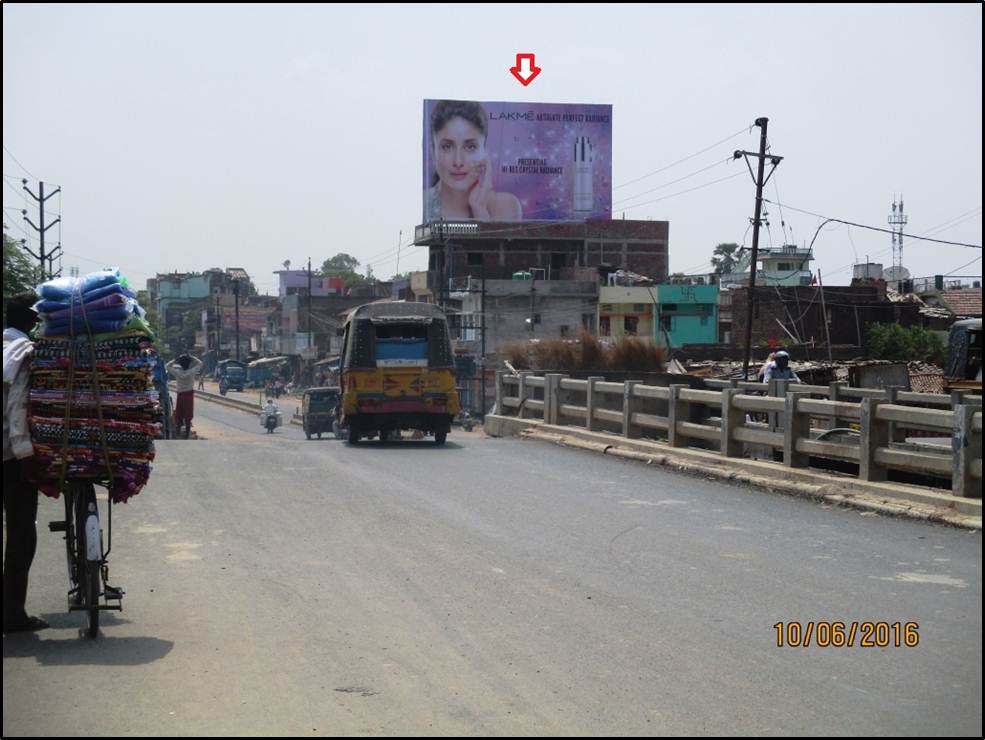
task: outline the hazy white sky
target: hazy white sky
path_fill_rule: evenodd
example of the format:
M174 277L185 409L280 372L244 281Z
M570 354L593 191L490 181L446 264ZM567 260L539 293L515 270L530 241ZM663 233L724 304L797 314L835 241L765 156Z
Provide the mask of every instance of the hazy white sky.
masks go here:
M754 187L742 161L720 165L674 184L669 183L759 144L755 127L692 159L629 186L618 186L686 157L768 117L771 148L785 158L774 176L781 201L799 209L884 227L894 194L904 194L910 233L982 245L982 5L720 6L593 6L369 5L71 6L3 3L3 218L12 236L21 237L21 176L62 186L50 209L61 213L65 263L83 271L118 263L139 287L156 272L244 266L262 289L272 290L282 260L320 262L341 250L354 255L385 279L396 270L399 231L407 245L421 216L422 98L599 103L613 104L614 213L670 221L671 270L702 271L717 242L750 243ZM847 282L856 253L890 264L890 235L829 225L814 246L826 283ZM981 256L980 250L906 240L904 262L916 277L951 271ZM544 72L524 89L508 72L517 52L533 52ZM810 242L820 219L788 209L782 213L796 243ZM400 271L426 267L426 249L409 246L400 252ZM771 228L761 244L783 243L779 209L769 205ZM981 275L980 259L957 272ZM740 171L745 175L675 195ZM772 182L766 197L778 200Z

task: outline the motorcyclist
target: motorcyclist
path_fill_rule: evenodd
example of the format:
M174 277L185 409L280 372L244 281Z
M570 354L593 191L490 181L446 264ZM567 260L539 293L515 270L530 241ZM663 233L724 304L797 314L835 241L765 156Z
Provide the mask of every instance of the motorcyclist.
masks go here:
M796 383L801 382L797 375L789 365L789 355L786 351L780 350L774 354L774 358L767 368L764 374L764 382L768 382L771 380L789 380Z
M264 427L270 432L277 426L277 417L279 413L278 406L274 403L273 399L268 397L266 404L262 412L262 418Z

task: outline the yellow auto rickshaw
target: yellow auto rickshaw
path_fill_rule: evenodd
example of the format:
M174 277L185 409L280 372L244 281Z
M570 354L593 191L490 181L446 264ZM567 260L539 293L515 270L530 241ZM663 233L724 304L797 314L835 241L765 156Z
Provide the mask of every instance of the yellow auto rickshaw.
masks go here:
M387 441L401 430L419 430L432 435L436 444L444 444L452 421L459 411L459 400L456 388L454 362L445 314L432 304L397 301L383 301L364 305L349 311L343 327L343 353L341 357L342 425L347 429L349 444L358 444L361 438L378 434L381 441Z

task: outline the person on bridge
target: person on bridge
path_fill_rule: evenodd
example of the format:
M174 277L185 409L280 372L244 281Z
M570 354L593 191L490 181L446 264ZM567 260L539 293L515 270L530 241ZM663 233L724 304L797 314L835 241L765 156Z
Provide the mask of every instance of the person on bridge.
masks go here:
M31 479L36 463L28 422L28 403L30 380L30 359L34 346L28 335L38 321L33 305L39 299L33 291L12 296L6 303L5 311L7 326L3 332L3 499L6 527L6 543L3 578L3 633L35 631L49 627L43 619L28 615L25 609L29 572L37 546L36 518L38 506L38 489Z
M194 406L194 392L195 378L203 364L199 359L185 353L167 364L166 368L169 374L176 382L177 397L174 415L176 431L179 435L183 421L185 424L185 438L189 438Z
M767 368L764 374L764 382L769 383L770 380L789 380L796 383L801 383L800 379L789 365L789 355L786 351L780 350L774 354L774 359Z

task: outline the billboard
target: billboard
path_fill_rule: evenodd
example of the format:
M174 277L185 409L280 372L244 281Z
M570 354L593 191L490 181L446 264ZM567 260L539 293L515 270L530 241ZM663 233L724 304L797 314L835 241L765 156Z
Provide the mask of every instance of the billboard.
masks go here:
M612 198L611 162L612 105L558 104L424 100L423 171L423 223L466 220L507 222L526 221L582 221L588 218L611 218Z
M267 317L274 310L270 307L241 306L239 310L239 328L241 332L254 332L259 333L267 327ZM222 323L224 331L234 331L236 326L236 315L234 309L225 308L222 313Z

